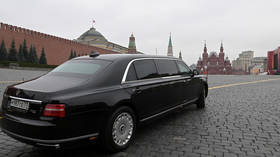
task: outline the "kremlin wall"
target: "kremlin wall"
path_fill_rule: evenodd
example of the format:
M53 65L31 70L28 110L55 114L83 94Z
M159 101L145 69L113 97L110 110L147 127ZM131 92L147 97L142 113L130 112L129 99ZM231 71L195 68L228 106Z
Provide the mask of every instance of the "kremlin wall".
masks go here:
M71 49L77 53L77 55L85 55L91 53L91 51L96 51L102 54L121 53L112 49L107 49L94 46L87 44L83 44L76 41L66 39L46 34L19 27L11 25L0 23L0 42L4 39L7 51L11 44L12 40L15 40L16 48L19 49L19 45L26 39L28 49L31 45L36 47L37 51L37 56L40 56L42 48L46 49L45 50L47 61L49 65L58 65L68 60L70 53ZM136 47L135 50L136 53Z

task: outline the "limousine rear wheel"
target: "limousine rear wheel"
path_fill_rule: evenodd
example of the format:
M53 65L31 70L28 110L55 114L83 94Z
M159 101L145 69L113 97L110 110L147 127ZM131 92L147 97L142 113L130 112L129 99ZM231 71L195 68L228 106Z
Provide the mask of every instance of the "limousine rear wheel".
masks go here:
M204 90L202 90L198 100L196 103L197 104L197 108L205 108L205 103L206 95L205 88L202 89Z
M109 120L105 131L105 146L109 151L113 152L120 151L128 147L134 136L135 130L136 130L135 119L135 115L132 109L126 106L123 106L114 111Z

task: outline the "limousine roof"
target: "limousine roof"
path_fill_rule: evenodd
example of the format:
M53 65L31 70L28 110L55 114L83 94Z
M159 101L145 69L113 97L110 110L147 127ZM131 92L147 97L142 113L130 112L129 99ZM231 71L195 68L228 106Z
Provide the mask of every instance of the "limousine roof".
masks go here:
M99 55L95 57L85 56L75 58L75 60L78 59L76 60L83 59L98 59L114 61L117 60L131 60L141 58L166 58L173 59L177 59L179 58L164 56L153 55L139 54L101 54L103 55Z

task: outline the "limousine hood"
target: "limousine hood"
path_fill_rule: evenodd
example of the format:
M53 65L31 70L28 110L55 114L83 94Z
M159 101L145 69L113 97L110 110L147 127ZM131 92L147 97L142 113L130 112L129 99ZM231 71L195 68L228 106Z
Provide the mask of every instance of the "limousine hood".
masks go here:
M14 87L18 89L26 90L30 91L46 93L51 93L69 89L72 88L77 87L84 83L84 82L88 80L84 78L71 77L55 76L50 76L46 75L36 79L19 84L15 86Z

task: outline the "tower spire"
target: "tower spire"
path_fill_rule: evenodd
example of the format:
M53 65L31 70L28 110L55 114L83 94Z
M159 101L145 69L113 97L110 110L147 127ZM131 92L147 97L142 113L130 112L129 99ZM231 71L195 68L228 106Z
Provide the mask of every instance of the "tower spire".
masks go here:
M207 52L206 40L204 40L204 53L208 53Z
M169 40L169 45L167 46L172 47L171 35L171 31L170 33Z
M169 40L168 49L167 56L173 56L173 48L171 38L171 31L170 33Z
M182 59L182 56L181 51L180 49L179 55L179 59L183 60Z
M224 50L223 45L223 41L221 41L221 45L220 50L221 54Z

